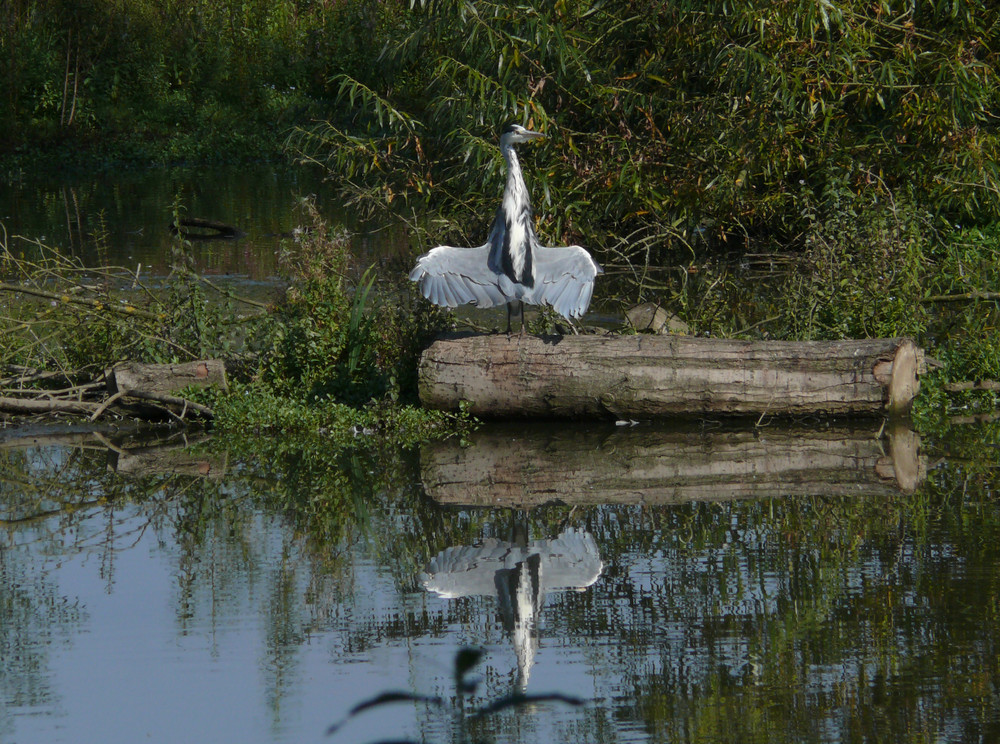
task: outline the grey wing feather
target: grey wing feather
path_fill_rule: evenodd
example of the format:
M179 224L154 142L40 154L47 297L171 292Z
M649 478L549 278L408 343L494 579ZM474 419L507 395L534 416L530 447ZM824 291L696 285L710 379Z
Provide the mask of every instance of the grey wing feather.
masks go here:
M535 286L526 301L536 304L548 304L565 318L578 318L583 316L590 304L595 277L604 272L586 250L579 246L561 247L540 247L534 252L535 266Z
M424 297L439 306L453 307L472 303L481 309L505 304L508 300L498 285L499 276L487 266L491 245L487 244L474 248L440 246L419 257L416 265L409 275L410 280L417 282Z

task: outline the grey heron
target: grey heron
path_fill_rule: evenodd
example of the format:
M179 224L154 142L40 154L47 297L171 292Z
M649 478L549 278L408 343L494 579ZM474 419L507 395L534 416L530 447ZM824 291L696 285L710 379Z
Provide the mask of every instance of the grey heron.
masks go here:
M439 306L452 307L469 304L483 309L508 304L508 333L512 317L520 317L523 332L522 303L550 306L566 319L582 317L590 304L595 276L604 272L583 247L576 246L542 247L535 232L530 198L514 146L546 136L514 123L504 128L500 138L500 149L507 166L505 190L486 243L477 247L439 246L420 256L409 276L410 280L417 282L424 297Z

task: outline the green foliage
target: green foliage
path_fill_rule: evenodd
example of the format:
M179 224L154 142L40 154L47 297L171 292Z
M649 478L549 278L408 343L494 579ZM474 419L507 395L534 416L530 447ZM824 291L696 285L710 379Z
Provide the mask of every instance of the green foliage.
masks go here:
M330 74L346 65L368 64L377 54L371 32L384 14L383 5L372 0L350 0L333 4L293 0L275 2L186 0L118 2L114 0L12 0L0 14L0 101L0 153L23 158L54 146L64 150L72 143L73 160L89 149L104 158L145 161L208 160L278 156L285 131L292 123L316 117L330 94L326 84Z
M189 269L190 258L183 243L176 244L171 275L166 280L166 291L154 291L128 269L118 266L88 266L78 257L68 256L41 243L14 238L0 246L0 277L17 281L4 287L7 294L21 294L19 301L9 302L9 314L0 320L0 364L13 364L41 371L102 371L121 361L171 363L231 353L240 342L240 328L232 322L233 308L227 298L209 297L206 283Z
M779 309L780 323L788 335L795 338L872 338L922 335L927 325L927 312L921 304L929 260L935 250L936 236L932 219L908 201L897 203L890 192L870 190L858 195L842 184L831 182L823 194L823 202L814 206L808 195L803 199L806 227L803 263L779 294L784 303Z
M327 399L358 406L383 397L413 400L415 393L415 371L418 354L440 328L440 314L411 308L397 299L402 293L399 280L380 277L372 266L357 279L352 263L348 233L332 229L323 221L310 200L303 203L311 227L282 259L292 276L286 299L250 343L261 355L260 383L279 394L310 401Z
M541 194L542 232L568 240L582 240L605 256L634 266L703 241L709 248L759 238L785 247L800 246L808 224L803 214L803 183L814 199L843 182L855 192L910 189L916 207L968 221L1000 217L998 142L992 116L1000 100L996 61L999 11L969 2L931 2L895 13L888 3L700 3L474 3L445 0L415 4L388 27L379 69L337 76L339 98L353 114L296 132L290 143L304 158L325 162L354 200L363 205L434 204L475 215L489 214L496 201L502 164L494 146L498 126L509 120L529 121L552 137L532 154L535 194Z
M381 441L409 444L462 431L471 422L467 416L427 412L415 406L417 357L441 327L442 314L425 308L416 311L400 300L402 279L380 278L373 266L358 276L353 265L348 234L328 227L309 200L302 204L311 225L282 258L290 279L285 301L274 307L242 299L193 272L184 241L177 241L172 270L161 288L152 289L124 267L89 267L39 243L18 243L0 252L0 277L14 277L18 283L0 282L0 294L14 298L0 321L0 367L26 375L32 385L65 387L68 381L90 381L121 361L172 362L224 357L240 368L231 391L188 390L184 398L213 408L217 427L225 431L290 432L324 436L343 448L368 443L376 434ZM237 312L237 302L254 306L254 313Z
M380 276L371 266L358 277L350 251L349 235L341 229L332 229L321 217L310 199L302 203L309 225L294 245L287 248L281 262L289 273L290 284L285 301L259 323L249 343L259 360L251 382L215 403L218 427L230 431L244 430L322 433L345 446L378 434L379 438L410 444L419 440L454 432L468 425L468 418L425 411L408 404L416 402L416 371L418 355L442 326L440 313L413 309L398 299L402 294L400 280Z

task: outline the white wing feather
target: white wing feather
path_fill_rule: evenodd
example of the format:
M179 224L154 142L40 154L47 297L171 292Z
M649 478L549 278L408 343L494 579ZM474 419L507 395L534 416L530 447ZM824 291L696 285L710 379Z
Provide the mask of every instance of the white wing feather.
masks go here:
M533 253L535 284L530 288L513 282L503 274L494 271L488 266L491 243L472 248L440 246L419 257L409 276L410 280L417 282L424 297L439 306L452 307L469 304L482 308L494 307L518 300L537 305L547 304L565 318L578 318L584 315L591 301L595 277L604 271L581 246L553 247L537 246Z
M567 318L578 318L583 316L589 305L592 295L595 277L604 272L586 250L579 246L561 247L538 247L534 252L535 286L523 297L524 301L533 304L548 304L558 313Z
M462 247L440 246L419 257L416 265L409 275L410 280L417 282L424 297L439 306L452 307L468 304L472 304L480 308L487 308L505 304L511 299L502 292L499 285L499 276L488 267L490 243L471 248Z

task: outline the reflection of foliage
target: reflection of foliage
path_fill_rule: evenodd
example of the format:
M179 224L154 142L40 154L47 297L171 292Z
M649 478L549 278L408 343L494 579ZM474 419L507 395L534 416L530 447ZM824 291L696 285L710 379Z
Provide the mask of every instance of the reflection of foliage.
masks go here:
M888 497L861 494L656 506L549 506L520 516L536 536L557 532L566 519L594 534L606 567L599 582L583 593L552 593L546 598L544 639L549 648L582 652L584 667L605 686L597 702L565 726L576 734L564 740L617 740L623 726L644 728L654 739L686 741L920 740L959 730L961 740L987 739L1000 638L1000 512L996 503L995 430L981 426L976 436L929 443L932 454L946 454L919 492ZM423 496L412 455L387 446L333 450L320 438L233 436L208 445L230 450L236 463L223 481L157 474L129 478L108 472L105 451L79 448L3 450L0 511L10 544L0 554L0 642L15 622L35 621L42 641L67 634L82 621L79 609L37 578L18 553L32 539L39 553L65 558L77 551L111 552L132 546L142 529L157 536L178 567L177 622L181 632L200 620L219 624L251 603L266 619L262 654L271 704L276 707L295 679L298 651L331 627L352 651L404 639L439 639L457 627L463 635L491 627L489 603L457 602L394 614L360 613L341 629L342 605L370 588L355 585L358 562L371 560L391 574L401 597L410 599L417 567L444 548L500 533L512 520L509 510L440 508ZM519 709L469 727L475 737L524 741ZM23 695L36 677L9 682ZM26 591L8 591L14 581Z
M4 657L0 669L0 708L37 706L49 701L56 691L51 688L51 678L47 667L49 654L56 650L54 646L70 637L75 629L86 620L87 614L71 597L63 596L47 578L38 563L17 551L0 548L0 648ZM0 736L5 734L5 725L0 722Z
M989 692L981 683L996 674L996 649L1000 590L994 571L1000 558L995 539L982 543L982 534L1000 535L1000 518L985 491L964 494L946 478L938 478L921 493L887 502L862 497L698 504L659 510L599 510L591 527L601 545L612 543L621 523L629 524L630 551L653 558L652 583L640 589L615 567L615 548L608 549L607 594L625 598L625 607L609 607L608 627L630 627L622 642L634 648L624 672L633 714L660 738L723 741L816 741L829 734L901 741L915 722L920 736L933 736L956 714L973 741L986 729ZM961 668L963 680L940 686L934 682ZM650 660L642 654L646 648L660 649Z

